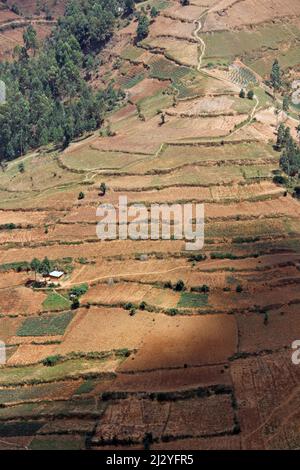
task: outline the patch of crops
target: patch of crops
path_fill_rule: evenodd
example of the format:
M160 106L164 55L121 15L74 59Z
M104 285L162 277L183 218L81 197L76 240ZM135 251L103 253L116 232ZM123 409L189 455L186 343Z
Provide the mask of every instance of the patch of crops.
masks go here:
M71 312L67 312L59 315L50 315L38 317L28 318L25 320L17 332L17 335L22 337L31 336L48 336L63 335L66 329L70 322L73 318L74 314Z
M190 72L190 68L183 66L177 66L172 63L166 59L162 58L152 62L150 72L150 77L164 80L163 79L167 80L168 79L174 82L178 82Z
M179 301L177 307L188 308L193 308L206 306L208 302L208 295L206 294L202 294L187 292L183 292Z
M21 421L23 422L5 423L0 423L0 437L27 436L31 436L37 433L45 423L43 422L29 421L25 421L27 422Z

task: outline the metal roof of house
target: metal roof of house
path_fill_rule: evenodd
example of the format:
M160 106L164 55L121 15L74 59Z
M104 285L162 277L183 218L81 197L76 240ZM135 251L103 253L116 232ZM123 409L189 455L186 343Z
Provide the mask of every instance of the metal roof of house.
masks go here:
M59 278L63 276L64 274L64 272L60 271L54 271L48 274L52 277Z

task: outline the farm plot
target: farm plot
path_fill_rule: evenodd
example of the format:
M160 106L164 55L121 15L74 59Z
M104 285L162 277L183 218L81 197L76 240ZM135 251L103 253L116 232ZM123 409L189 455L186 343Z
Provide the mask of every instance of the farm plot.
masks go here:
M158 369L163 369L175 367L182 367L186 364L190 366L209 364L223 363L236 351L237 332L234 318L223 315L210 315L199 317L170 317L161 315L157 315L152 331L144 340L143 346L139 350L135 356L126 360L121 367L121 371L138 371Z
M259 27L253 31L254 30L230 31L223 31L200 35L206 44L206 62L227 59L232 62L237 57L241 57L248 54L253 54L253 51L262 49L263 48L273 48L282 42L292 40L296 37L300 37L300 31L296 26L291 25L287 28L285 24L280 24L272 25L268 24Z
M195 30L195 24L191 23L173 20L172 18L160 15L156 20L152 26L150 32L150 38L157 37L164 37L166 36L186 39L190 39L194 30Z
M109 391L151 392L158 392L177 391L193 389L200 387L206 387L221 384L227 386L231 386L231 380L227 369L222 366L209 366L205 367L190 367L185 369L163 370L152 371L132 374L118 374L116 378L109 387ZM105 390L100 382L95 391Z
M231 115L237 113L247 114L253 109L253 101L227 95L220 95L218 96L199 98L189 102L181 101L177 104L175 109L168 112L189 117L194 117L198 115L207 116L205 115L216 116L223 114Z
M7 170L3 173L1 173L0 184L2 188L13 188L13 191L17 192L26 191L36 191L43 190L55 187L61 187L66 184L79 182L82 178L80 175L62 170L58 165L56 159L53 155L44 155L40 155L32 156L31 158L23 157L13 161L8 166ZM19 165L22 161L25 168L25 172L21 172L19 169Z
M129 92L131 102L137 103L146 98L155 95L161 91L168 89L168 83L161 81L149 78L145 78L145 79L136 85L131 88Z
M52 336L63 335L66 329L75 315L71 312L68 312L57 315L43 315L43 316L27 318L22 324L17 333L18 336Z
M139 154L108 151L102 151L93 146L82 149L76 149L63 155L61 161L69 168L86 171L95 169L108 170L121 170L122 168L135 163L143 159L147 161L147 157Z
M291 351L277 353L234 361L231 366L231 372L235 388L238 408L238 413L241 427L242 447L249 449L293 449L299 447L299 389L300 369L291 362Z
M146 433L151 432L155 440L170 437L184 437L203 436L213 434L232 432L234 425L234 419L230 396L224 395L205 398L196 398L188 400L180 400L172 402L164 402L133 399L115 403L109 405L100 423L97 428L93 443L110 443L114 441L126 443L141 443Z
M0 382L0 386L8 386L25 385L54 382L76 378L83 378L92 374L99 375L103 373L109 373L114 372L120 363L122 359L112 357L114 358L100 359L74 359L63 362L51 367L46 367L42 364L34 365L30 365L26 367L7 367L1 370ZM65 408L68 405L64 403ZM16 410L12 409L13 413Z
M75 381L55 383L49 384L44 384L33 386L27 386L15 388L4 388L0 389L0 404L10 404L22 402L32 402L48 400L55 400L59 399L62 400L66 399L70 399L78 386L82 381Z
M259 24L271 21L275 18L283 18L286 16L297 16L300 12L300 7L297 0L290 0L288 4L283 0L265 0L263 4L258 0L246 0L246 2L237 2L233 3L226 0L221 1L223 2L218 2L208 14L204 26L204 31L229 30L242 27L242 26ZM223 14L219 15L220 10L224 12Z
M238 325L240 341L239 346L240 352L253 352L265 350L276 350L291 345L295 339L295 332L300 331L300 321L299 314L295 312L294 306L288 307L284 306L282 309L275 311L270 310L268 314L268 319L266 324L264 314L254 314L254 313L236 316Z
M176 169L165 174L151 175L142 175L138 181L140 188L148 190L157 188L160 189L169 186L179 186L186 185L197 186L195 185L204 186L225 185L229 185L233 183L240 183L245 181L243 171L245 167L240 167L237 165L229 165L221 168L212 166L207 167L187 165L182 168ZM136 175L134 176L122 176L109 179L108 182L113 189L129 191L137 188ZM271 166L266 166L265 170L269 175Z
M188 41L180 40L173 38L165 37L162 42L160 38L150 38L142 42L151 49L149 50L159 48L159 51L163 49L165 54L167 58L169 58L179 64L190 67L196 67L198 63L198 42L193 43Z
M42 450L46 451L65 450L85 450L85 436L75 435L70 436L68 432L67 435L61 435L56 436L52 434L48 435L39 435L34 437L31 442L29 446L30 450Z
M17 350L10 356L7 362L7 365L12 366L27 366L31 364L34 364L42 362L45 359L51 356L55 353L56 345L40 345L24 344L19 346L18 346Z
M108 351L126 348L132 350L140 347L148 333L151 331L156 321L156 314L140 312L135 316L130 316L128 311L117 308L95 308L93 307L87 310L80 310L77 314L76 320L66 334L63 343L57 347L57 354L67 354L71 352Z
M1 291L0 302L0 312L7 315L10 314L19 314L28 315L32 314L37 313L42 310L42 304L45 298L45 294L41 292L37 292L25 287L22 286L11 289L5 289Z
M135 304L139 304L142 302L158 307L171 308L176 306L179 300L179 295L167 289L160 289L150 286L134 283L119 283L112 286L104 285L92 287L82 299L84 303L88 302L91 303L119 305L120 304L131 302Z
M83 252L87 258L94 258L105 257L107 258L124 256L125 252L127 257L134 257L137 255L145 254L147 255L160 252L164 255L171 253L178 253L185 249L185 243L180 240L161 240L155 241L151 240L145 241L123 240L115 240L108 242L82 243L66 244L66 246L60 244L51 246L51 251L53 258L58 259L62 258L67 254L75 259L82 257ZM42 260L47 255L48 251L45 247L32 247L30 248L20 248L16 251L12 250L6 250L1 252L3 256L3 262L9 262L22 261L26 260L30 261L35 257Z
M41 225L53 222L59 215L59 213L55 211L37 211L39 212L33 211L14 211L0 210L0 226L6 224L12 224L25 226L29 224L32 225Z
M264 237L269 238L281 236L284 237L285 234L289 232L288 227L288 219L276 217L274 218L268 218L260 220L240 221L233 221L229 224L226 222L217 222L209 223L206 227L206 236L214 238L223 238L221 237L230 238L240 237L238 236L242 233L246 233L248 237ZM291 230L290 233L294 233Z

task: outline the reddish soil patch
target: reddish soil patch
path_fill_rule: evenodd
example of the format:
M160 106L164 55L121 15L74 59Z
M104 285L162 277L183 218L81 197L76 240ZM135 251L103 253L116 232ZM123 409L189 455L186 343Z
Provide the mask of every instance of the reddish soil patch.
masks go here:
M240 342L239 343L239 350L242 352L252 352L266 350L275 350L286 346L290 347L295 338L295 332L300 332L300 323L299 308L297 308L297 312L294 311L296 306L284 307L282 309L275 311L270 311L268 315L268 324L264 324L264 314L254 314L238 315L237 318ZM286 301L289 298L285 297Z
M210 366L206 367L193 367L184 369L170 370L161 370L149 372L130 374L118 374L117 379L113 381L109 390L122 391L147 392L156 391L161 392L193 389L199 387L203 387L220 384L227 385L231 385L231 379L227 369L221 366Z
M115 438L119 441L131 443L137 443L142 442L146 432L151 432L155 440L164 437L202 436L232 431L234 424L233 413L230 396L226 395L220 395L201 399L195 398L188 400L180 400L172 402L162 402L133 399L125 400L110 404L106 410L102 419L96 431L94 441L99 443L110 442Z
M147 78L142 81L130 89L129 94L130 92L130 99L135 103L149 96L153 96L154 95L160 91L167 88L165 82L153 79L152 79Z
M46 296L44 293L39 292L35 292L28 288L22 287L18 287L13 289L7 290L2 290L0 298L0 310L2 314L24 314L28 315L39 312L42 308L42 304Z
M134 357L130 358L123 363L120 368L121 371L137 371L159 369L177 367L182 367L186 364L191 366L196 365L223 363L236 351L237 334L235 321L233 317L224 315L184 317L170 317L161 315L157 315L154 327L152 331L144 340L143 346Z
M300 370L299 366L294 366L291 359L292 349L284 352L235 361L230 368L235 388L235 392L237 400L239 420L241 425L242 437L242 447L248 449L290 449L298 447L300 418L299 414L300 398L299 392Z

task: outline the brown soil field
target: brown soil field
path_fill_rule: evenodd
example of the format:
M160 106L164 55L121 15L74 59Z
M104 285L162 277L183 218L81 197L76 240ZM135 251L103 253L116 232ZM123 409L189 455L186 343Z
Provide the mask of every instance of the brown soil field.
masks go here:
M151 96L157 93L162 90L166 89L167 85L163 82L158 80L152 79L145 79L133 87L129 90L130 99L135 103L136 103L145 98L149 96Z
M245 120L246 115L241 115L237 116L221 116L216 118L212 127L212 122L210 118L196 118L191 121L184 119L172 117L168 117L166 124L163 126L159 126L159 117L156 116L148 120L146 125L135 117L129 118L124 122L122 122L122 127L114 126L118 135L114 137L103 137L98 139L99 145L103 150L119 150L133 152L141 152L154 153L159 149L161 142L175 141L178 137L178 129L180 127L181 139L190 139L203 136L211 137L226 136L235 126Z
M109 390L114 391L147 392L156 391L161 392L194 389L198 387L206 387L221 384L231 386L231 379L228 370L220 366L210 366L206 367L190 367L185 369L167 370L160 370L149 372L130 374L120 373L112 383ZM101 391L101 383L96 390Z
M205 9L201 6L193 5L189 5L183 8L175 3L175 4L168 8L166 15L170 16L179 20L184 20L193 23L195 19L199 18ZM164 16L164 12L162 12L163 17Z
M19 346L17 350L9 359L7 363L10 366L24 366L37 363L54 354L56 347L55 345L28 345L24 344Z
M299 331L300 327L300 321L299 314L295 312L291 312L289 307L284 306L280 311L270 311L269 316L268 325L264 324L264 314L254 314L254 313L236 316L238 325L240 342L239 343L239 350L242 352L252 352L264 350L275 350L290 346L295 338L295 331Z
M156 319L155 314L140 312L135 317L131 317L128 311L116 308L92 308L88 310L83 309L78 312L76 318L70 325L64 336L62 344L57 347L56 354L66 354L72 352L108 351L125 348L132 349L139 348L148 334L151 330Z
M44 293L39 292L35 292L31 289L24 287L18 287L8 290L2 290L0 298L0 310L1 314L19 314L28 315L33 314L39 312L42 308L42 304L46 297Z
M279 57L285 83L298 78L297 67L287 68L290 55L297 62L296 44L281 43L270 37L276 27L296 30L299 25L300 1L268 0L194 0L183 8L178 0L151 2L137 3L136 10L157 4L161 13L151 20L148 37L139 43L136 39L137 19L118 16L119 31L97 55L89 84L95 92L113 85L125 97L105 117L102 128L78 138L64 150L49 145L7 163L0 175L0 338L7 346L7 365L0 368L0 423L37 425L31 436L0 437L0 448L66 449L131 450L144 448L145 432L153 433L153 450L300 449L300 369L292 364L292 344L299 330L300 239L299 204L290 187L272 183L278 171L281 152L274 150L277 123L283 121L296 139L296 110L276 116L273 101L259 75L253 100L239 98L240 87L249 88L245 71L245 85L235 83L230 64L241 50L236 65L266 69L265 79L270 73L273 57ZM205 203L205 249L187 253L184 240L118 240L101 242L96 237L97 207L104 203L116 205L124 194L130 203ZM53 260L70 257L72 267L56 290L67 296L72 287L88 283L88 291L80 297L80 305L63 334L52 336L17 336L21 325L31 317L43 319L47 292L24 287L34 273L6 271L7 264L46 258ZM16 17L0 4L0 58L11 58L12 49L23 41L24 24L14 28L4 24ZM7 0L10 7L14 2L26 16L39 14L35 0ZM40 24L37 15L32 20L40 41L49 35L53 24ZM66 0L45 0L54 18L62 13ZM253 32L254 44L237 44L229 38L249 36ZM54 367L45 367L41 361L50 356L62 356ZM186 284L184 292L176 292L174 285L181 279ZM264 48L254 49L260 30ZM276 92L276 105L282 106L283 94ZM108 189L101 198L99 188L104 181ZM224 36L224 43L214 44L217 35ZM26 166L23 174L18 167L21 162ZM103 132L109 125L114 135ZM124 304L134 303L134 311Z
M0 318L0 340L6 342L10 339L9 338L13 337L16 333L23 320L22 318Z
M283 18L287 16L296 16L300 14L300 6L297 0L290 0L288 4L283 0L265 0L263 5L257 0L247 0L244 2L239 2L232 0L224 0L221 2L217 2L216 5L208 15L205 22L204 31L224 30L236 28L246 25L258 24L264 22L270 21L275 18ZM217 14L222 11L226 12L228 14ZM257 13L259 10L259 16Z
M14 4L17 5L21 12L25 15L35 15L37 8L37 0L8 0L7 3L10 7ZM47 5L52 15L59 16L63 14L64 10L67 0L47 0L42 3Z
M183 367L186 364L190 366L197 366L205 364L213 364L226 362L228 358L236 352L237 332L234 318L221 315L194 317L170 317L157 314L155 323L151 332L144 340L144 344L134 357L128 359L121 366L120 371L138 371L179 367Z
M173 402L153 402L145 400L135 400L131 399L109 405L100 423L97 428L93 441L97 443L111 442L114 437L118 440L136 443L141 442L145 434L151 430L154 438L161 438L165 436L179 437L184 436L202 436L230 431L233 427L233 415L230 398L225 395L199 399L181 400Z
M180 297L180 294L176 293L171 290L158 289L154 287L150 286L132 283L119 283L113 286L105 285L97 286L90 289L81 300L85 303L88 302L92 303L109 304L117 304L131 302L135 304L143 301L148 304L160 307L169 308L176 307Z
M144 254L156 252L171 253L177 253L184 249L185 243L180 240L171 241L167 240L163 241L139 241L137 242L130 240L123 241L118 240L106 242L98 241L94 243L83 243L71 245L56 245L58 244L51 245L51 259L58 259L62 258L67 255L75 258L79 258L83 255L88 258L106 257L126 255L134 257L136 253ZM1 261L4 263L19 261L30 261L35 257L42 259L49 254L49 247L42 247L22 248L16 249L14 248L0 252L1 254ZM66 252L66 246L68 247Z
M0 274L0 289L6 289L18 286L24 285L26 281L28 278L28 274L26 273L5 272L4 272Z
M239 411L239 415L242 433L242 439L243 447L250 449L274 449L293 448L298 440L296 429L299 425L299 378L300 369L292 364L291 357L291 351L289 351L235 361L231 366L231 370Z
M160 15L156 20L153 25L151 29L151 37L162 36L172 36L176 35L176 37L190 39L195 28L193 23L188 23L174 20L170 18Z

